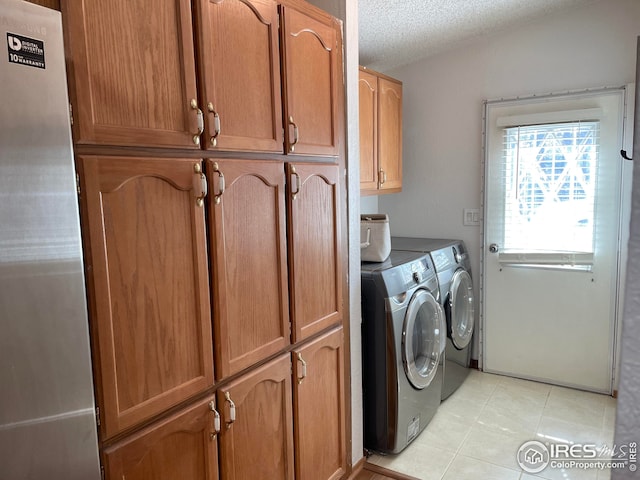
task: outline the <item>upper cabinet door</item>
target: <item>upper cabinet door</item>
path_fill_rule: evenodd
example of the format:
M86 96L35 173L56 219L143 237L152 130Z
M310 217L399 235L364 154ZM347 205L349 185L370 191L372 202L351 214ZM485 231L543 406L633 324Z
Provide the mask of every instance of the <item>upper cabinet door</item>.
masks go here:
M342 285L339 182L339 167L335 165L319 164L297 164L287 164L289 189L288 196L289 218L289 253L291 310L294 344L342 320Z
M342 56L341 31L335 20L327 14L322 14L310 9L304 13L291 7L281 6L281 27L283 58L283 70L285 98L284 102L285 144L287 153L330 156L338 156L342 135L342 119L339 114L342 110Z
M185 159L136 158L86 156L78 158L82 180L82 197L87 276L89 284L94 355L99 404L101 411L101 432L104 439L142 422L213 386L213 361L204 211L198 198L203 192L200 161Z
M196 136L203 120L198 108L197 99L191 4L190 0L133 1L129 0L63 0L62 7L65 22L66 44L72 90L75 141L80 144L99 144L137 146L185 147L199 148L200 136Z
M285 209L285 176L282 162L240 160L208 160L206 165L210 183L209 208L213 276L212 290L214 301L214 316L217 375L221 379L238 372L283 349L290 343L290 328L288 310Z
M359 73L359 117L360 139L360 183L361 193L377 193L378 186L377 133L377 111L378 81L377 76L361 69Z
M378 79L378 142L379 174L380 189L391 192L401 191L402 183L402 84L382 77Z
M270 0L198 0L199 54L202 91L201 100L206 120L205 136L203 140L205 148L212 149L244 151L283 152L280 71L278 39L278 17L277 4Z

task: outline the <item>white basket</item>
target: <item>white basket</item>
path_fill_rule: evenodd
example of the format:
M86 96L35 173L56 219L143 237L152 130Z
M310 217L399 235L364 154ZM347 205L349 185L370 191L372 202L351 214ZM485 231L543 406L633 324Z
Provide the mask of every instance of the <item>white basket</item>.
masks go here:
M387 214L365 214L361 216L361 260L371 262L381 262L387 259L391 251L389 219Z

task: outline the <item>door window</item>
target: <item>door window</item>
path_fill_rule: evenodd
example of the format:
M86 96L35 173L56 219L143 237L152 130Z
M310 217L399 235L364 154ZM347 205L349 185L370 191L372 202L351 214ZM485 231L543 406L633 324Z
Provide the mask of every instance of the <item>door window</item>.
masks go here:
M504 129L505 207L504 250L549 252L568 251L593 253L595 189L599 141L599 121L559 123L518 126Z

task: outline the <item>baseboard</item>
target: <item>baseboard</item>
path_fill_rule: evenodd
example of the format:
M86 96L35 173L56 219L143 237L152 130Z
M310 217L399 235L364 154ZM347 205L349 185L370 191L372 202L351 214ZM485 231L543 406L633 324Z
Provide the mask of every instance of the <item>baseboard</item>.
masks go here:
M379 474L392 479L399 480L419 480L418 478L410 476L381 467L372 463L366 462L364 465L364 470Z
M363 469L366 463L366 459L367 458L363 457L357 462L352 466L352 470L351 473L347 479L348 480L354 480Z

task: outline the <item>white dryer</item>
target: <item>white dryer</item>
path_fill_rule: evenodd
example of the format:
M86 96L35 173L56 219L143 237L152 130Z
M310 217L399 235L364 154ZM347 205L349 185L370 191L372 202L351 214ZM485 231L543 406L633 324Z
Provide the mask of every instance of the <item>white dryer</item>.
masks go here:
M468 375L471 358L472 339L474 328L475 307L470 262L466 246L462 240L444 239L434 239L399 237L391 237L392 250L430 253L436 270L440 287L440 296L446 315L447 329L447 343L445 353L444 375L442 393L443 400L450 396L464 381Z
M383 453L398 453L417 437L435 414L441 402L442 374L441 357L446 339L443 331L445 326L444 313L439 300L439 288L431 257L424 253L392 251L388 259L381 263L362 263L361 269L362 289L362 324L364 435L364 445L367 449Z

